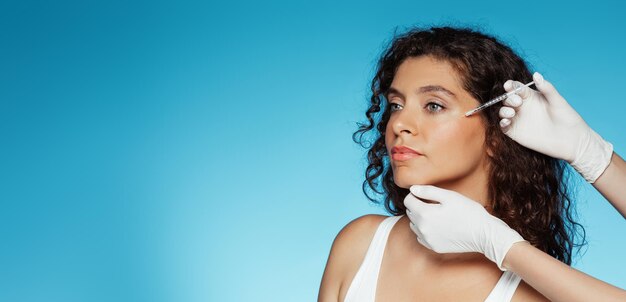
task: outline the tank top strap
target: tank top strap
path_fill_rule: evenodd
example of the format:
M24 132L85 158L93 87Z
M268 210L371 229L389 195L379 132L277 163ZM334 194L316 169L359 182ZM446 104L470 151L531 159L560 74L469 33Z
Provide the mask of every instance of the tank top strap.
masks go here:
M390 232L395 224L402 216L391 216L384 219L379 225L369 246L363 261L360 267L352 281L345 297L344 302L374 302L375 300L378 278L386 246ZM522 278L510 271L505 271L500 278L495 286L484 302L510 302Z
M509 302L514 294L521 280L521 278L514 273L510 271L505 271L485 301L486 302Z
M379 225L369 246L364 259L351 284L345 296L344 302L352 301L366 302L375 300L376 288L379 273L387 241L391 230L395 224L403 215L401 216L391 216L384 219Z

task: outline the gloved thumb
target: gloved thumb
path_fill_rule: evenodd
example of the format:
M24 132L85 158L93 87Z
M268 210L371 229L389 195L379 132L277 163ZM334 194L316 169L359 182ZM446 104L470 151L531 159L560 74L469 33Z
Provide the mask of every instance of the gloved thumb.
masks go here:
M553 85L549 81L545 80L541 74L536 71L533 75L533 79L535 83L536 88L545 96L549 103L561 103L565 101Z
M410 187L411 193L417 197L423 199L434 201L443 204L458 197L454 194L458 194L456 192L444 189L430 185L414 185Z

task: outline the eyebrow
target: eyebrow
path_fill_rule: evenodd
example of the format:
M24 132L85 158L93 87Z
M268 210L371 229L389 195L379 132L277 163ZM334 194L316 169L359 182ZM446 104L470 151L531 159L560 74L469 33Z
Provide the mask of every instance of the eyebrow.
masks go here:
M449 96L457 98L455 94L449 90L439 85L428 85L426 86L421 87L416 91L419 93L437 92L441 92L448 95ZM402 97L405 97L399 90L393 87L390 87L385 94L385 96L389 95L390 94L396 94Z

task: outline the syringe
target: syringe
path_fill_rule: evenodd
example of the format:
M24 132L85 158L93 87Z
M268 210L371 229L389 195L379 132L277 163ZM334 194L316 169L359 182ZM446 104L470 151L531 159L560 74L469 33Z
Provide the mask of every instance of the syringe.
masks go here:
M506 99L510 96L521 90L522 88L527 87L535 83L532 81L524 85L518 87L512 91L509 92L501 95L480 106L465 113L466 117L471 115L486 108Z

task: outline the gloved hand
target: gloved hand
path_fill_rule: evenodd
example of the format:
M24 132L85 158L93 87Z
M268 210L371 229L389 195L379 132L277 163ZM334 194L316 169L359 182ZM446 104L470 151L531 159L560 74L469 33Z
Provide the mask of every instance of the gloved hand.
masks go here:
M504 133L520 144L528 148L553 157L565 160L571 164L589 183L593 183L604 171L609 165L613 151L613 146L591 129L581 117L567 102L548 81L544 80L542 76L537 72L532 76L538 91L525 87L515 94L506 99L499 112L501 118L500 125ZM521 83L510 80L504 84L504 89L508 92L514 90Z
M417 236L418 242L437 253L448 253L479 252L498 265L503 272L507 270L501 266L506 254L513 244L524 240L516 231L512 229L503 221L487 212L481 204L468 198L457 192L428 185L414 185L410 187L411 194L405 196L404 203L407 209L407 215L411 222L410 227ZM439 204L431 204L423 202L420 198L439 202Z

